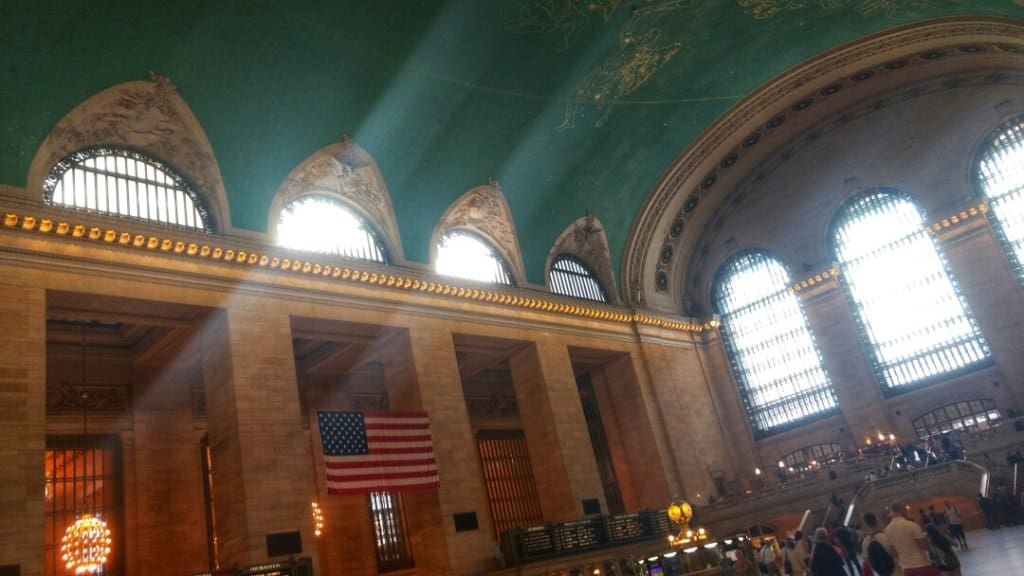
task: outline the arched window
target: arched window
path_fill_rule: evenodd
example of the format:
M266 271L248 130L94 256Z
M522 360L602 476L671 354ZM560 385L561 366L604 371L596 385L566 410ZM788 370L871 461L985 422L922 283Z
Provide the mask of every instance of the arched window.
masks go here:
M580 259L571 255L563 254L554 259L550 269L549 278L551 291L557 294L600 302L608 302L608 297L593 271Z
M798 422L837 411L837 401L829 379L823 368L819 352L807 325L807 321L797 296L789 290L790 277L781 262L764 251L752 250L735 255L721 267L717 275L713 291L715 309L721 314L724 340L754 433L763 436L791 426Z
M385 263L389 261L385 247L374 228L363 218L341 201L327 195L308 195L289 201L281 210L276 230L278 244L285 247L319 253L340 255L346 257Z
M925 227L923 213L908 195L892 189L875 189L854 197L841 208L832 225L833 253L842 270L843 285L872 358L878 378L888 393L913 385L922 385L956 372L969 370L988 362L989 349L952 277L947 263Z
M949 433L990 428L1000 419L1001 415L993 400L988 398L979 398L950 404L922 415L914 420L913 424L919 438L924 439L931 437L944 435Z
M136 218L213 232L209 214L202 201L187 182L169 166L142 153L126 149L99 147L74 152L61 160L53 167L43 184L45 200L58 205Z
M438 243L436 263L436 270L438 274L483 282L515 286L514 280L507 265L494 248L476 234L464 229L457 229L446 232Z
M995 229L1012 261L1020 279L1024 281L1024 117L1020 117L1001 125L980 152L975 169L976 183L989 204Z
M830 461L839 457L841 450L840 445L836 443L822 443L808 446L790 453L780 460L784 465L779 467L787 470L800 471L811 468Z

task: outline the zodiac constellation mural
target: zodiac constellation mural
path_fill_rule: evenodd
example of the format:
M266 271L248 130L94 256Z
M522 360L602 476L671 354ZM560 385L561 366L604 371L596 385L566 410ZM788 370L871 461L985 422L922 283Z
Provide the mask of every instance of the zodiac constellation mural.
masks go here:
M565 114L559 130L574 128L578 119L592 111L598 113L594 126L599 127L605 124L614 108L650 81L653 76L682 51L686 30L673 25L683 21L666 17L670 13L697 6L701 0L644 0L629 7L628 20L619 28L617 49L586 74L565 97ZM564 52L573 45L587 26L613 26L613 21L621 21L627 8L621 5L622 0L528 0L508 27L510 31L523 34L557 34L556 51ZM845 7L854 9L864 16L898 17L904 10L923 9L958 0L736 0L738 7L756 20L771 19L782 13L815 8L830 11Z
M561 35L556 48L558 52L563 52L575 41L579 34L595 15L599 15L606 22L619 5L620 0L533 0L522 7L519 16L509 24L509 29L514 32L526 34L537 33L542 34L557 33Z
M573 128L581 107L593 106L599 114L594 127L603 126L618 100L635 92L682 49L682 43L662 41L662 29L645 22L645 18L655 13L692 6L692 0L672 0L660 2L650 2L633 10L632 16L620 31L618 50L582 79L567 98L564 119L559 129Z

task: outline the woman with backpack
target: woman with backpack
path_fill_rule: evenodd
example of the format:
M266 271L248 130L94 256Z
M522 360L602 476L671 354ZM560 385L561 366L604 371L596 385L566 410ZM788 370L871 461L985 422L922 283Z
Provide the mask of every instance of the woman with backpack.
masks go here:
M865 528L865 536L862 542L862 576L892 576L895 572L895 561L890 551L891 547L885 534L878 526L877 516L873 512L864 513L863 520Z

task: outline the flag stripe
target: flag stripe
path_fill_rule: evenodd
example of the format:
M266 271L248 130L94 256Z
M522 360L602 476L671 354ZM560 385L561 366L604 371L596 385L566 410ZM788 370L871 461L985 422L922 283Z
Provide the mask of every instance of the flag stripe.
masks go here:
M369 413L347 412L318 412L317 416L321 438L328 492L332 494L348 494L433 488L439 486L439 476L433 449L429 423L426 413Z

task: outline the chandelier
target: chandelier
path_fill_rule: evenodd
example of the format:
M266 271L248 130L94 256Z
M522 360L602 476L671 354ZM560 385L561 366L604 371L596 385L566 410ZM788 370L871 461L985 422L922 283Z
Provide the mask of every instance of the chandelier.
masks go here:
M65 562L68 570L78 574L98 574L106 562L111 550L111 533L105 521L90 514L85 514L77 519L75 523L68 527L63 537L61 547L62 558Z
M74 523L67 528L61 542L61 555L67 570L77 575L102 573L103 569L111 550L111 532L106 522L96 515L89 513L84 513L79 515ZM86 386L86 348L85 327L84 323L81 327L81 385ZM83 411L83 435L87 434L87 414L89 395L83 390L80 397Z

